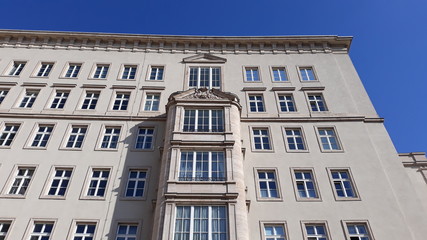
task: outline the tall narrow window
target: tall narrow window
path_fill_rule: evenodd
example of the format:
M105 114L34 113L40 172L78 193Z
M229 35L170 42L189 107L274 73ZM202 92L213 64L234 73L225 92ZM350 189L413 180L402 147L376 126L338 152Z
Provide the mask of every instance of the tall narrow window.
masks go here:
M18 167L17 171L13 180L11 187L8 192L8 194L17 195L25 195L25 194L30 183L33 175L35 171L35 167Z
M69 78L76 78L78 75L81 68L81 64L78 64L70 63L68 67L67 71L64 76L64 77Z
M132 80L135 79L136 72L137 68L137 66L133 65L125 65L123 68L123 70L121 78L122 79Z
M280 111L283 112L295 112L296 110L294 100L292 95L288 94L282 94L278 95L278 96L280 107Z
M273 225L267 224L269 225L264 225L264 236L263 240L286 240L286 236L283 223L282 225Z
M316 224L306 223L308 224L304 224L305 228L306 240L329 240L327 230L325 224Z
M331 176L333 183L335 189L336 197L340 199L349 199L356 198L358 197L355 190L353 181L352 180L350 176L350 174L348 170L331 170Z
M137 229L138 225L136 224L119 224L117 230L116 239L114 240L136 240L137 238Z
M258 171L258 180L260 195L261 198L279 198L278 190L277 185L276 179L276 175L274 171Z
M151 93L147 93L145 97L144 111L158 111L159 109L160 98L160 94Z
M181 152L180 166L179 177L179 181L225 181L225 156L224 152Z
M300 67L299 69L300 73L301 81L317 81L316 77L314 73L314 71L312 67Z
M0 240L5 240L11 226L12 222L13 221L7 221L1 220L0 223Z
M105 79L107 76L109 68L109 65L104 65L99 64L95 66L97 67L96 68L95 71L93 75L93 78L98 79Z
M106 191L110 170L104 169L92 169L90 180L87 191L86 196L99 197L104 197Z
M0 136L0 146L5 147L10 147L16 134L20 127L20 124L16 124L6 123L4 126Z
M116 149L120 135L121 129L120 127L105 127L105 128L102 140L101 147L103 149Z
M156 80L160 81L163 80L164 68L165 67L159 66L152 66L150 71L150 75L149 80Z
M37 131L31 144L31 147L46 147L54 127L53 125L39 125Z
M75 228L73 236L73 240L94 240L95 238L96 223L89 223L81 222L77 222Z
M31 240L49 240L52 232L53 230L54 222L34 222L34 224L31 232L29 238Z
M253 145L255 150L271 150L272 148L270 143L270 139L269 132L267 128L263 128L259 129L255 128L253 130L252 128L253 136Z
M147 171L145 170L129 170L128 179L126 188L125 197L143 197L144 193L145 185L146 185Z
M301 128L285 128L286 142L288 150L306 150L305 142L303 137Z
M57 90L59 91L56 91L55 95L51 104L50 108L55 109L63 109L67 100L69 95L69 91Z
M153 128L144 128L142 127L138 129L138 133L136 139L135 148L138 149L151 149L153 148L154 130Z
M370 233L366 223L346 223L347 231L348 234L347 239L350 240L371 240L372 238L371 233Z
M26 62L20 62L14 61L10 70L8 73L9 76L19 76L26 64Z
M33 105L39 93L39 90L28 90L28 88L25 92L25 94L19 106L21 108L31 108Z
M295 181L295 185L298 192L297 197L299 199L319 199L319 195L318 195L314 178L313 173L311 170L296 170L294 171Z
M263 96L261 95L249 95L249 102L250 112L265 112L264 102L263 100Z
M311 111L315 112L319 112L328 111L324 100L322 94L308 94L308 98L311 110Z
M245 67L246 81L251 82L256 82L260 81L259 74L259 72L258 67Z
M191 239L207 239L224 240L228 239L228 229L227 210L225 206L176 206L175 230L174 239L179 240Z
M0 104L2 103L9 91L8 89L0 89Z
M123 110L121 111L127 110L129 102L130 97L130 93L126 92L117 92L116 95L112 109L115 110Z
M184 118L183 131L186 132L224 132L224 114L222 109L218 109L202 110L203 109L190 110L186 109L184 114Z
M88 91L87 91L84 98L81 108L82 109L95 109L96 106L99 99L100 92Z
M288 81L287 75L285 67L272 67L273 77L273 81L275 82L279 82Z
M341 147L338 140L337 136L334 129L332 128L318 128L318 134L319 140L321 144L321 147L323 151L337 151L341 150Z
M70 179L71 179L72 169L69 169L57 168L54 173L47 195L52 196L65 196L69 183Z
M220 88L221 80L221 68L219 67L190 67L189 82L189 87L192 88Z
M86 135L87 130L87 126L77 126L73 125L71 128L71 132L70 133L66 144L66 148L80 149L82 146L84 139Z
M51 71L53 67L53 63L42 63L39 70L37 74L38 77L45 77L49 76L49 74Z

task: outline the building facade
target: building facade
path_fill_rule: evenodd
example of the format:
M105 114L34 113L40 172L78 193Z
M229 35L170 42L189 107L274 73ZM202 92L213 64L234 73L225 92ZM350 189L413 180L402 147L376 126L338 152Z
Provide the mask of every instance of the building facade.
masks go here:
M0 36L0 239L34 239L201 240L303 240L341 239L356 240L406 239L421 240L427 237L427 225L424 183L398 160L411 159L411 154L398 156L380 117L376 113L348 55L352 37L325 36L259 37L226 37L164 36L3 30Z

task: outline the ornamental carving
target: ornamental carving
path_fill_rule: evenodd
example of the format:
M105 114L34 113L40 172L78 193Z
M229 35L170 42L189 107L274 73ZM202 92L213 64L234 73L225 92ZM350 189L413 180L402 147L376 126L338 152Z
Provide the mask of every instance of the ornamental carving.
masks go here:
M203 88L205 89L195 89L195 92L184 97L182 98L185 99L206 99L215 100L222 99L222 98L218 96L213 93L212 89L207 89Z

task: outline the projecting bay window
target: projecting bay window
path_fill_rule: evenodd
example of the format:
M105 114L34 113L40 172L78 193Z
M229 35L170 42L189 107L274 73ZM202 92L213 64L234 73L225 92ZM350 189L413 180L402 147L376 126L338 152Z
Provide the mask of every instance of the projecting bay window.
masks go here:
M180 166L179 173L178 181L226 181L225 170L225 156L224 152L181 152Z
M183 131L186 132L224 132L224 115L223 110L217 109L218 110L213 109L209 110L201 110L197 109L195 110L185 110L184 119Z
M190 67L189 80L189 87L192 88L220 88L221 82L221 68L219 67Z

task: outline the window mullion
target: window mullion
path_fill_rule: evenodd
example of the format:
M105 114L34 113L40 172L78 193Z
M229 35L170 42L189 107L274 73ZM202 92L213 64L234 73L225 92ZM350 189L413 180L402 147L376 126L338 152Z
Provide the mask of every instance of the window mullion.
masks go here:
M208 124L209 124L208 127L209 132L212 132L212 110L208 110L208 115L209 117L208 121L209 119Z
M193 159L192 176L191 174L192 178L192 181L195 180L196 176L196 173L197 169L196 171L197 162L196 164L197 160L197 152L193 152Z
M209 67L209 88L213 88L213 82L212 84L213 78L213 68L211 67Z
M198 122L199 114L199 110L196 109L195 112L195 124L194 129L196 133L198 130Z
M208 177L212 182L212 152L208 152Z
M208 222L208 240L212 240L212 206L209 206L208 209L208 220L207 218Z
M190 211L190 225L189 240L193 240L194 228L194 206L191 206Z
M202 68L198 67L197 82L197 88L200 88L201 74L201 69Z

